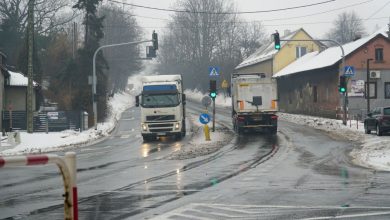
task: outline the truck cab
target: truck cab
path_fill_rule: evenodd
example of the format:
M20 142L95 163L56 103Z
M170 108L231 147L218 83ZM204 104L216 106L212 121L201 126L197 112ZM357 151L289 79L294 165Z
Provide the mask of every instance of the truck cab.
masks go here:
M177 139L180 139L184 137L186 133L185 118L185 106L186 98L183 92L182 78L181 75L157 75L155 76L145 76L142 80L142 91L140 95L136 96L136 106L141 106L141 133L145 142L155 140L160 136L173 136Z

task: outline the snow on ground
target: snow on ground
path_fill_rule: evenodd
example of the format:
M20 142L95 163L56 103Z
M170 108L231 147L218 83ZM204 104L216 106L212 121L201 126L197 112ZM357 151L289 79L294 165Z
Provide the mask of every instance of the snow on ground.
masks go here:
M70 130L61 132L39 133L29 134L25 132L20 132L21 143L15 146L11 146L4 137L1 136L0 155L11 155L46 152L57 150L61 150L67 147L72 147L90 144L107 136L115 128L116 122L120 117L122 112L128 108L134 105L134 96L140 93L140 80L143 75L150 75L154 70L149 69L128 79L130 85L128 91L116 94L109 100L109 116L105 122L98 124L97 131L92 128L86 131L80 132ZM362 122L348 121L348 126L342 125L341 120L323 118L283 113L279 113L280 119L308 126L325 131L332 135L339 136L361 144L361 146L354 149L350 154L355 162L360 165L374 169L390 171L390 136L377 137L374 132L371 134L365 134ZM229 137L233 137L224 127L216 127L216 132L212 133L211 142L204 141L203 127L197 122L197 118L191 118L196 129L192 138L189 143L189 147L184 148L172 155L170 159L183 159L211 153L216 151L229 142ZM189 100L200 101L206 95L197 90L186 90L185 92ZM231 98L218 95L216 99L216 105L227 107L231 106Z
M233 138L234 137L229 129L220 125L216 124L215 128L215 132L211 132L211 126L210 129L210 141L206 141L204 131L204 125L199 122L197 115L191 115L189 118L193 127L193 134L190 138L189 142L184 145L180 150L174 152L167 157L167 159L176 160L180 160L193 158L206 155L213 153L217 151L229 143L230 143Z
M111 131L115 128L117 120L121 117L121 113L134 105L134 96L139 94L141 77L146 74L143 72L129 78L129 84L132 84L131 89L125 92L116 93L109 101L109 115L104 123L98 123L96 131L94 128L81 132L70 130L60 132L38 133L38 132L30 134L26 132L20 132L21 143L15 146L8 143L6 137L1 137L0 156L18 155L22 154L39 153L61 150L68 147L74 147L81 146L93 143L109 135Z

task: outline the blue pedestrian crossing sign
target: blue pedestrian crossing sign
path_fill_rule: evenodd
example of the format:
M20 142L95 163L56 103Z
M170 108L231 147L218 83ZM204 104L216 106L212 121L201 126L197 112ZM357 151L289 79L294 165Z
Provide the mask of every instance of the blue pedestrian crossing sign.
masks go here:
M353 66L345 66L344 69L344 76L349 77L351 77L355 75L355 70Z
M206 124L210 122L211 119L209 115L205 113L202 113L199 118L199 120L202 124Z
M220 74L220 68L216 66L213 66L209 67L209 76L214 77L218 77Z

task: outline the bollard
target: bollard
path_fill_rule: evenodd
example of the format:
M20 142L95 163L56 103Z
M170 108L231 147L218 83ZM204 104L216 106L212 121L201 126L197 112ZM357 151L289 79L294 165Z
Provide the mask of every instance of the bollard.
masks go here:
M8 144L10 144L12 146L16 145L15 140L15 136L14 132L8 132L8 141L7 139Z
M15 134L15 142L16 144L20 144L21 142L20 132L18 131L16 131Z
M211 141L210 137L210 133L209 128L207 124L205 124L204 127L205 140L207 141Z

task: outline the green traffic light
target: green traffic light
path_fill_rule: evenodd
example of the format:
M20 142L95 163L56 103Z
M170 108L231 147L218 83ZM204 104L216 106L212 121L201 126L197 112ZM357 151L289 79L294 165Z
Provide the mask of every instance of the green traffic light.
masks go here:
M346 92L346 88L341 87L339 90L340 92L345 93Z
M275 49L280 50L280 45L275 45Z
M211 98L214 98L218 95L214 92L211 92L210 95Z

